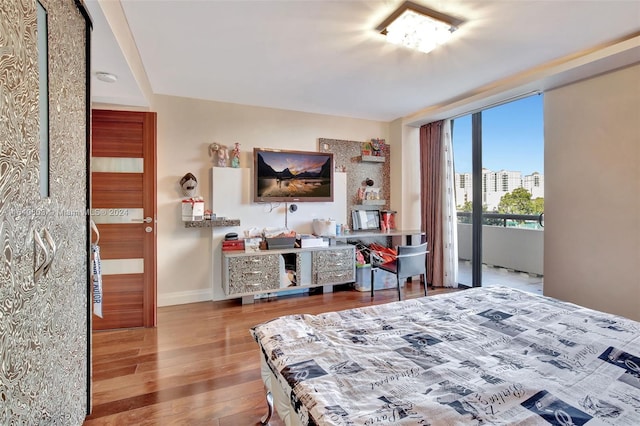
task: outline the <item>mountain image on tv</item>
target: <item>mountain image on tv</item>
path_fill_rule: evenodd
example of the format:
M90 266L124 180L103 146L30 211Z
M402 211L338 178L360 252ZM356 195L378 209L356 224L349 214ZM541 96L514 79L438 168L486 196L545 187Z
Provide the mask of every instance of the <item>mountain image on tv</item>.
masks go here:
M275 151L257 152L256 171L257 197L266 199L271 198L293 198L297 199L312 198L322 198L331 197L332 156L315 153L306 154L297 152Z

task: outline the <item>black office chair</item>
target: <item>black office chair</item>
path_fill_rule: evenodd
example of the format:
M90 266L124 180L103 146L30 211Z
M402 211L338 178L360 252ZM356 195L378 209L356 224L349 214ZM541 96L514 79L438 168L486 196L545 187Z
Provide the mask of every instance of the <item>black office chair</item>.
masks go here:
M372 265L371 274L371 297L374 298L374 276L377 270L380 269L392 273L396 275L398 296L399 300L402 300L400 284L401 280L418 275L422 276L424 280L424 293L427 297L426 265L427 247L427 243L413 246L406 245L397 247L397 254L394 260L379 264L375 266Z

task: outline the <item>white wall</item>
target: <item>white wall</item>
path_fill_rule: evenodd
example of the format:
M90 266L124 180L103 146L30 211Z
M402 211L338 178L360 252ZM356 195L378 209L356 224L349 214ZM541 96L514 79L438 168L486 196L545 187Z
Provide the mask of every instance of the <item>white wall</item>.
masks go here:
M545 239L544 259L545 274L544 294L600 310L640 320L640 64L631 67L583 81L545 93Z
M404 126L402 118L389 123L392 140L399 142L393 152L391 166L391 189L390 206L392 210L398 211L398 217L396 221L397 228L421 230L420 179L420 160L419 127Z
M318 147L318 138L327 138L365 141L375 137L385 139L390 143L388 123L233 104L155 95L152 110L158 113L157 141L158 181L158 306L211 300L213 296L212 284L214 271L212 265L212 233L210 229L185 229L180 216L180 201L179 180L187 172L193 173L198 179L198 193L205 197L205 205L211 208L211 186L210 171L212 164L207 152L208 145L214 141L232 147L235 141L241 144L241 167L251 167L253 147L289 149L316 151ZM310 203L290 217L301 218L314 203ZM233 211L227 211L221 206L216 206L222 215L232 217L237 214ZM282 209L270 213L285 221ZM242 226L232 231L242 231ZM223 181L215 185L225 185Z

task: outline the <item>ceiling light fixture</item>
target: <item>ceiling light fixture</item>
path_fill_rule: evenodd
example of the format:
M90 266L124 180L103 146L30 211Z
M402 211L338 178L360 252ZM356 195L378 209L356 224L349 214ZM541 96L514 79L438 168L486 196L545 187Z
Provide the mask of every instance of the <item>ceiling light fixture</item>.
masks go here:
M109 83L115 83L118 79L118 77L114 74L106 72L96 72L96 78L101 81Z
M400 45L427 53L448 40L452 34L464 21L415 3L406 1L376 28L381 34L385 35L388 41L394 44Z

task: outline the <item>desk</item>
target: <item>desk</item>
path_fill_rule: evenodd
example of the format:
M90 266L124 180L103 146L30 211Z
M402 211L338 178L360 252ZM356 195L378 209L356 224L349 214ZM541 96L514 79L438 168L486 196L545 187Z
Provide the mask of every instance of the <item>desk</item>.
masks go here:
M332 238L336 240L341 240L377 238L385 237L404 236L406 239L406 244L413 245L413 236L420 236L420 240L416 243L421 243L426 241L426 232L419 230L403 230L396 229L387 231L377 230L366 230L350 231Z
M417 245L426 242L426 234L424 231L412 229L408 230L393 229L384 231L380 230L366 230L350 231L341 235L334 237L336 241L341 240L347 241L351 240L388 237L401 236L405 237L405 245ZM413 238L419 236L419 240L414 243ZM411 282L412 278L407 278L407 282ZM375 285L372 282L371 285Z

